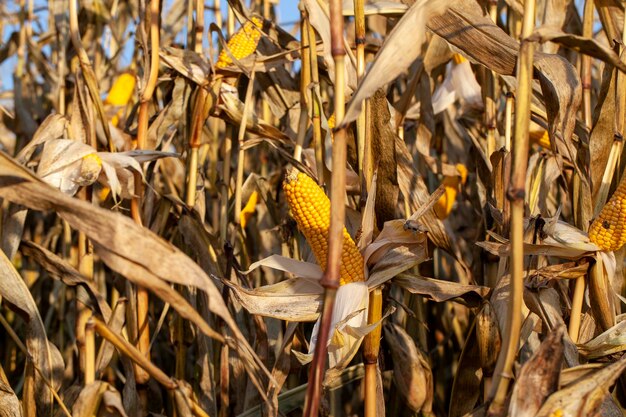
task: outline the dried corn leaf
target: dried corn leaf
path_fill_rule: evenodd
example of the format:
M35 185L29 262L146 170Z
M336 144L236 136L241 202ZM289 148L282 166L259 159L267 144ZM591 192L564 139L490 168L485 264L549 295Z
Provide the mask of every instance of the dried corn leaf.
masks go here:
M626 72L626 63L622 62L617 54L613 50L594 39L590 38L586 38L582 36L563 32L557 29L545 26L536 29L530 37L529 40L543 43L551 41L572 49L578 52L601 60L619 69L623 72ZM560 13L555 13L555 15L563 15Z
M482 301L491 291L488 287L484 287L475 285L465 285L457 283L424 277L406 273L402 273L393 282L412 293L422 295L436 302L441 302L458 299L470 306L479 306Z
M54 210L73 227L84 232L88 238L92 240L96 252L107 265L133 282L153 291L160 297L167 301L184 317L192 321L208 336L220 338L188 303L170 287L168 283L194 286L204 291L212 302L210 304L211 311L223 319L234 335L234 346L245 362L247 371L256 387L261 391L263 374L269 374L245 339L228 311L218 290L201 268L175 247L158 237L148 230L137 225L129 218L116 213L95 207L88 203L67 196L41 182L32 174L17 164L4 153L0 153L0 196L15 203L22 204L34 210Z
M363 101L373 95L377 90L396 78L400 74L408 69L411 64L423 53L424 42L426 41L426 24L434 16L443 12L450 2L446 1L435 1L419 0L414 3L401 18L392 31L386 38L372 65L359 85L352 98L340 127L344 127L356 119L361 110ZM412 42L406 42L409 37Z
M252 314L255 314L287 321L314 321L318 317L323 296L323 289L319 283L319 279L305 278L297 278L266 286L256 289L246 289L229 281L224 281L224 284L230 287L238 302Z
M0 296L13 307L16 312L23 316L27 324L26 347L31 358L33 364L41 372L35 372L36 399L39 406L40 413L45 414L50 413L53 401L53 397L48 384L55 390L59 388L64 367L63 360L57 348L48 341L44 324L36 303L26 284L4 253L0 251Z
M98 310L105 320L109 320L111 313L111 309L103 295L99 291L93 280L87 279L67 261L34 242L30 241L23 241L21 247L21 252L25 255L31 257L45 269L46 269L52 278L62 281L65 285L72 286L82 286L89 295L92 300L80 299L85 305ZM76 296L80 298L83 293L79 291Z

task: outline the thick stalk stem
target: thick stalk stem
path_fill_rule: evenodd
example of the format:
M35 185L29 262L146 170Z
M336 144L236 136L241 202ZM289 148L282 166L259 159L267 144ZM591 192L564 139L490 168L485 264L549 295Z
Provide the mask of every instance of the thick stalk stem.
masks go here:
M107 118L105 116L97 85L95 84L96 78L87 54L82 43L80 36L78 20L78 10L76 0L69 0L69 6L70 36L72 44L77 54L81 68L92 100L96 105L105 135L108 141L109 151L114 153L115 149L111 136ZM19 74L19 65L15 72Z
M311 64L310 41L308 23L308 16L303 6L301 12L301 62L300 85L300 111L298 131L294 153L294 159L301 160L302 149L304 142L308 125L308 109L311 101L308 93L308 89L311 82Z
M255 72L253 71L250 77L246 93L242 118L239 128L238 137L239 152L238 155L237 170L235 196L235 204L234 221L239 225L242 206L242 192L245 158L244 141L248 116L252 105L252 94L255 77Z
M142 93L138 119L137 144L137 149L145 149L147 140L148 120L148 105L152 98L156 85L159 66L159 0L150 0L150 6L146 16L150 24L150 65L148 81Z
M149 25L150 41L150 51L143 51L150 54L150 65L147 83L141 94L138 121L137 139L136 144L138 149L145 149L147 144L148 120L149 103L151 102L156 87L159 65L159 46L160 40L159 35L159 0L150 0L150 4L145 17L145 24ZM148 323L149 295L145 288L137 287L137 322L138 328L137 349L150 360L150 336ZM135 195L131 201L131 212L134 220L137 224L142 225L141 212L143 189L141 175L135 174ZM148 374L139 367L135 367L136 374L135 378L138 384L146 384L149 378Z
M380 324L365 337L363 347L363 354L365 365L365 417L376 417L377 403L376 387L377 383L378 358L380 347L381 332L382 328ZM370 294L368 317L368 324L372 324L381 320L382 314L382 292L381 288L376 288Z
M525 182L528 163L528 145L531 95L532 91L533 61L534 44L525 40L533 33L535 18L535 0L527 0L524 5L524 19L522 29L522 40L517 69L518 90L516 103L515 120L515 136L513 146L511 179L508 197L511 201L511 216L510 295L507 318L507 326L502 350L498 359L497 369L498 373L494 375L494 381L491 395L494 399L492 405L497 408L503 406L512 376L513 366L519 345L523 301L524 277L524 218L525 196Z
M317 52L316 36L313 28L309 21L307 15L306 27L307 25L309 36L309 46L311 73L311 81L313 85L310 91L310 102L313 108L312 116L313 132L313 139L315 146L315 150L317 169L317 179L320 186L324 184L324 145L322 136L321 121L321 105L319 101L319 96L314 93L319 90L319 78Z
M354 0L355 31L355 38L357 62L357 79L360 82L365 72L365 50L366 36L364 5L364 0ZM358 170L362 185L365 180L363 171L364 163L364 159L366 156L366 137L368 130L366 117L368 111L362 111L359 115L357 121L357 148Z
M574 286L574 291L572 297L572 307L568 329L568 334L574 343L578 343L581 320L581 316L585 289L585 275L576 279ZM583 115L586 127L590 132L592 125L591 98L591 57L587 55L581 55L581 75L583 90ZM583 15L583 37L591 37L593 34L593 15L594 5L592 0L586 0ZM581 224L576 226L586 231L586 225Z
M95 358L96 360L95 351L95 335L93 319L91 318L86 322L85 333L85 350L86 354L85 356L86 360L85 365L85 385L92 384L95 380Z
M335 132L332 153L331 210L329 237L328 260L326 269L320 283L325 289L320 327L307 390L304 417L314 417L318 415L322 380L325 367L327 352L327 342L329 335L331 318L340 277L340 265L343 242L343 234L345 211L346 145L346 134L345 129L340 129ZM342 4L341 0L330 0L331 49L335 64L334 95L336 126L340 126L345 114L345 96L344 92L345 80L345 71L344 67L345 51L343 43L343 25Z

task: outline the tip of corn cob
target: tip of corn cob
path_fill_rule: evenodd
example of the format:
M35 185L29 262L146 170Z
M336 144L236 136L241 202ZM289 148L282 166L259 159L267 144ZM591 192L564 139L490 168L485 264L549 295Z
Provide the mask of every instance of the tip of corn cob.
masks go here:
M445 177L442 183L444 186L445 192L435 204L433 208L437 217L442 220L448 217L452 210L458 191L460 185L464 185L467 179L468 172L467 169L464 165L459 163L460 164L456 164L458 175Z
M330 201L320 186L310 177L294 168L287 170L283 184L286 199L293 218L295 219L299 229L306 239L321 267L325 269L327 264L330 221ZM340 269L340 285L364 281L364 260L352 238L344 226L343 233L343 244Z

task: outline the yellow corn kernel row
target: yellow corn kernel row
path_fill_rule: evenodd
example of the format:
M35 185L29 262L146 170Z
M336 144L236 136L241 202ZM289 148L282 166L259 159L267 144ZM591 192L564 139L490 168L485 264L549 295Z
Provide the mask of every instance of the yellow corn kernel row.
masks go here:
M610 199L602 209L598 216L591 225L589 231L589 236L590 240L602 249L606 251L614 251L620 249L626 242L626 181L622 180L614 193Z
M227 44L227 48L238 61L249 56L256 50L261 37L261 29L264 21L258 17L252 17L231 37ZM220 54L216 66L218 68L225 68L234 63L226 50L223 50Z
M458 191L460 185L465 183L468 175L467 169L464 165L459 163L456 166L459 175L455 176L448 176L443 179L442 183L444 186L445 191L444 193L435 204L433 208L436 215L440 220L447 218L452 210Z
M322 269L326 269L328 253L328 245L330 221L330 201L320 186L309 176L293 168L288 171L283 184L286 199L292 214L297 223L299 229L305 237ZM364 260L350 235L344 227L343 232L343 245L340 269L340 285L356 282L364 281Z

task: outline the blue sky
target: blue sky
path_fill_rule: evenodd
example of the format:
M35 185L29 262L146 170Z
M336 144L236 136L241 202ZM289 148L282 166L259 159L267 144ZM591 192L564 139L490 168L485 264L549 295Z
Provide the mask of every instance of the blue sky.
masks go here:
M282 0L277 9L278 21L285 29L290 30L295 22L299 20L298 1L294 0ZM0 93L11 90L13 85L13 75L17 60L14 56L0 64ZM36 35L37 36L46 31L48 21L47 4L47 0L35 0L34 4L35 8L36 24L33 28ZM4 31L1 35L1 39L3 46L7 41L13 32L19 29L13 25L4 25ZM15 0L8 0L4 5L5 11L9 13L13 13L19 10L19 3ZM133 45L133 38L125 48L125 53L126 59L122 59L121 65L127 65L132 55ZM208 22L214 21L213 12L207 11L204 19ZM226 1L222 0L222 7L226 16ZM169 9L170 0L165 0L165 10ZM212 2L212 0L206 0L205 3L208 7ZM5 102L5 105L10 104Z

